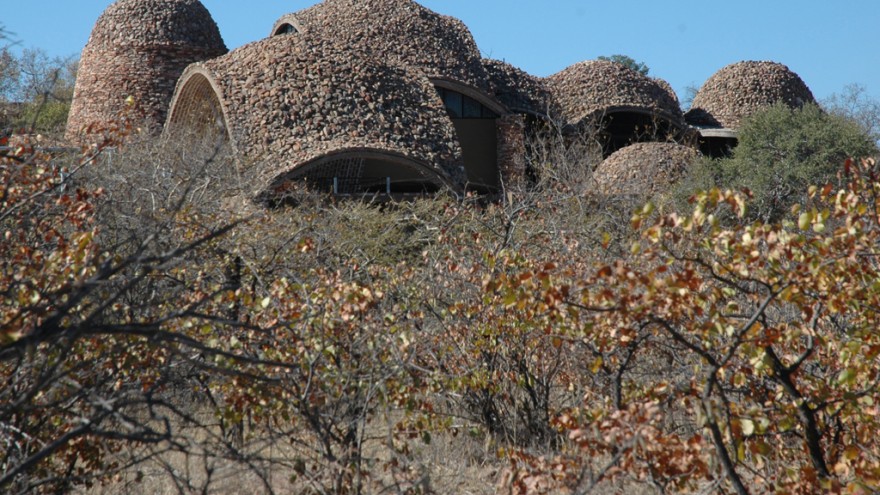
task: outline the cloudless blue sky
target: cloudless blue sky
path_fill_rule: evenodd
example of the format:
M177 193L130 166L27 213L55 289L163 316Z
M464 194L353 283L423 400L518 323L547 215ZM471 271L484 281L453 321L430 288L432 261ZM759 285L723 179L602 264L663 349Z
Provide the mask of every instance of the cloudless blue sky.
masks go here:
M880 0L730 0L726 1L678 0L424 0L420 3L438 12L462 19L470 28L484 55L505 60L535 75L547 76L581 60L593 59L601 55L626 54L650 66L652 75L668 80L683 99L688 86L699 86L722 66L742 60L773 60L786 64L803 78L819 100L841 90L851 82L865 86L872 97L880 100ZM93 24L111 0L0 0L0 22L14 35L19 47L40 47L55 56L78 55L87 40ZM225 41L231 49L266 36L277 17L312 5L318 0L203 0L219 26Z

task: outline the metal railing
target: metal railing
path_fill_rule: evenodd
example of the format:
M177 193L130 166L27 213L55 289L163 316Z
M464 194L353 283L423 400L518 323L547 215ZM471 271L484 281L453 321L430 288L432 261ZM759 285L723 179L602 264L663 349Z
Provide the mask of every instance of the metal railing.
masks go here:
M378 177L372 178L368 177L350 178L333 177L332 182L332 191L334 195L358 195L368 193L378 193L391 194L391 177Z

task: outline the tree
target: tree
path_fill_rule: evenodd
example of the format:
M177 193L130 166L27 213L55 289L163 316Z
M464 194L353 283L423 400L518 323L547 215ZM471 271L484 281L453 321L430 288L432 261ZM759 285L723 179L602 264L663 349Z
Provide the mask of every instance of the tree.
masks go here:
M880 101L870 96L864 86L859 84L849 84L841 92L833 94L822 102L823 107L829 112L849 119L860 124L866 133L871 136L876 142L880 141Z
M142 337L159 333L162 320L143 321L125 301L159 267L214 237L210 234L195 239L170 252L148 255L149 242L141 245L131 254L112 253L101 247L95 213L102 191L76 186L73 181L79 167L60 167L21 138L14 138L13 153L0 158L2 178L0 220L5 236L0 252L5 268L0 283L0 371L5 385L0 390L0 438L3 445L0 485L5 493L57 492L99 481L118 468L122 460L114 455L135 444L153 445L170 440L171 430L156 414L175 415L166 398L153 396L168 378L168 369L160 363L173 346L150 346ZM100 159L100 155L83 156L84 165ZM144 373L129 373L139 367Z
M739 142L732 157L718 160L708 164L710 175L714 176L714 186L737 189L748 188L754 196L749 218L772 222L781 219L795 203L801 200L803 191L811 184L821 184L835 177L841 163L849 157L861 158L873 156L877 150L872 138L855 122L845 117L824 112L813 103L794 109L782 104L777 104L746 119L739 130Z
M58 57L51 58L41 49L25 49L13 60L14 72L18 79L10 92L11 101L24 103L24 109L16 125L25 128L45 132L56 132L61 130L66 123L70 105L72 101L78 64L78 60L74 58L63 59Z
M9 51L8 47L3 47L0 51L0 101L5 102L13 101L13 95L17 88L19 77L19 71L17 61L13 54Z
M627 67L645 76L649 74L650 70L646 63L638 62L634 59L626 55L616 54L617 55L605 56L599 56L598 60L608 61L618 63Z

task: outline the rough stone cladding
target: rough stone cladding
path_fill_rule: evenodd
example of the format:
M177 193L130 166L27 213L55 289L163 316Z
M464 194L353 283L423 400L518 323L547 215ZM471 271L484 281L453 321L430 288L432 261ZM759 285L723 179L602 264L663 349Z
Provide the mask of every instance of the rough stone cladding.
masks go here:
M490 59L483 59L483 65L487 74L494 97L514 112L546 116L551 115L558 111L545 81L522 70L506 62Z
M609 194L640 195L657 193L668 189L668 186L682 177L688 168L700 156L697 151L689 147L674 143L650 142L652 143L636 143L623 148L614 153L601 163L593 173L600 191Z
M800 77L786 66L778 63L765 61L744 61L726 66L712 76L699 90L686 117L691 125L737 129L743 119L759 110L780 102L793 107L800 107L809 102L815 102L813 94Z
M212 80L225 111L229 134L238 153L257 166L256 176L266 184L318 158L335 153L364 150L390 153L419 163L448 182L462 184L465 176L454 127L437 92L428 79L419 73L406 68L381 63L368 55L317 36L286 35L274 37L247 45L218 58L191 66L180 82L178 94L191 78L206 77ZM168 128L178 116L172 114Z
M497 146L499 177L505 188L517 188L524 184L526 172L526 159L527 151L525 138L526 128L524 116L520 114L512 114L499 117L497 121Z
M67 138L76 142L92 126L103 126L125 113L134 118L145 118L149 124L160 125L164 122L177 80L189 64L218 56L228 52L218 28L206 8L197 0L119 0L110 6L99 18L83 51L67 128ZM133 108L129 108L125 101L129 97L133 98Z
M577 63L547 78L547 84L567 123L577 125L608 112L619 110L635 110L647 113L655 113L676 124L683 123L682 113L678 102L673 98L668 90L653 80L621 64L609 61L595 60Z
M362 50L383 61L420 69L430 78L443 78L466 84L488 92L487 78L481 62L480 52L468 28L458 19L438 14L411 0L326 0L321 3L284 18L289 22L292 18L302 30L300 34L319 34L325 38L337 40L340 44Z

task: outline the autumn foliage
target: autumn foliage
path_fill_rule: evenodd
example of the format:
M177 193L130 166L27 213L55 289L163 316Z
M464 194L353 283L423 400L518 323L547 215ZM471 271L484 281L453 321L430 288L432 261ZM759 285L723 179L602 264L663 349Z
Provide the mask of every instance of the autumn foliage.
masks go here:
M840 173L841 187L817 185L781 224L730 220L747 218L749 194L715 189L694 195L689 212L663 212L649 204L612 230L599 211L608 204L555 189L522 194L503 204L439 197L398 204L334 203L303 191L296 209L243 207L239 218L225 214L230 195L205 196L217 159L211 155L191 175L158 162L126 171L119 156L110 165L98 150L69 165L24 145L2 158L0 310L0 487L9 493L52 492L117 484L138 492L147 466L160 466L182 492L223 492L223 471L232 464L265 492L336 493L431 493L456 491L439 480L427 450L438 441L478 443L497 473L482 481L507 494L711 491L745 493L869 493L880 488L878 418L880 271L876 250L880 234L880 170L874 161L848 161ZM112 182L112 171L149 176L159 184ZM172 468L172 457L199 465L198 475Z

